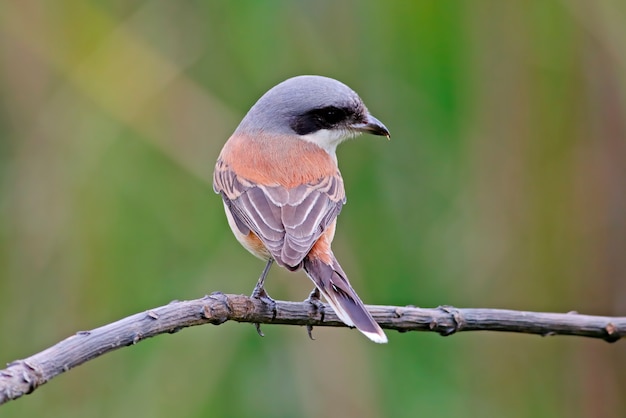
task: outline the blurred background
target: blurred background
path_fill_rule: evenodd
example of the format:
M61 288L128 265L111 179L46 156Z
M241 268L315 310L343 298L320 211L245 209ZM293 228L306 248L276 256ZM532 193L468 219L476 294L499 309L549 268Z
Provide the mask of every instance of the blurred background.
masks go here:
M341 215L334 248L353 284L367 304L482 307L626 316L626 3L618 0L456 1L185 1L21 1L0 2L0 361L4 363L33 354L70 335L179 299L194 299L214 291L249 294L264 264L241 249L227 226L221 201L211 188L212 167L223 144L256 99L276 83L297 74L319 74L337 78L358 91L370 109L392 132L391 142L369 135L342 145L338 152L349 201ZM2 417L214 416L299 417L335 416L348 417L622 417L626 415L626 349L623 345L579 338L467 332L446 338L430 333L389 333L389 345L374 345L353 329L316 329L313 342L302 327L264 326L265 338L259 338L251 324L228 323L218 327L204 326L156 338L102 357L58 377L29 396L2 406ZM266 288L275 299L303 300L312 287L303 273L293 274L274 268Z

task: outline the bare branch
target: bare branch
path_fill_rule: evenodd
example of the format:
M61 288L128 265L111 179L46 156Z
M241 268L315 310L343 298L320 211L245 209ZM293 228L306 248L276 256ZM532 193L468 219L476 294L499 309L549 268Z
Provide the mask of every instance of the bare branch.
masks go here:
M189 301L176 301L166 305L133 315L90 331L81 331L45 350L27 358L10 363L6 369L0 371L0 404L16 399L31 392L54 377L92 359L119 348L137 343L144 339L165 333L174 333L184 328L209 323L218 325L230 320L249 323L345 327L328 305L321 311L308 302L277 301L275 311L261 301L242 295L215 293L203 298ZM431 309L408 307L368 305L368 309L383 328L401 331L433 331L445 336L462 331L502 331L546 335L568 335L597 338L610 342L614 342L626 336L626 317L608 317L581 315L574 313L558 314L492 309L459 309L448 306Z

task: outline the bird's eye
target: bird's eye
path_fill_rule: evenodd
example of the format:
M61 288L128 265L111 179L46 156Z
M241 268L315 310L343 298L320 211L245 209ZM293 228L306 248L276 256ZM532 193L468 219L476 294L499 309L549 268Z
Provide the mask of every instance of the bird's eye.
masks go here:
M293 130L300 135L305 135L323 129L331 129L348 119L349 113L347 109L340 108L333 106L328 106L311 110L294 118L290 125Z
M327 119L332 119L336 117L338 112L337 111L336 109L331 109L333 108L325 110L325 115Z
M346 118L346 112L342 109L335 107L327 107L318 110L318 116L321 121L325 125L329 127L334 125L342 121Z

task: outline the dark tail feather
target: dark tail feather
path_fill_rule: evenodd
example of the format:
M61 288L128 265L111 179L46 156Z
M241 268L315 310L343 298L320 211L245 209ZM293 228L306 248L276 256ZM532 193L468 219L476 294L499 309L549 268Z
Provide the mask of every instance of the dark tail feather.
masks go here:
M303 262L303 267L310 279L312 280L338 316L343 322L350 326L354 326L371 340L377 343L387 343L387 338L385 334L369 313L356 293L351 287L345 274L336 259L333 256L332 265L329 265L316 258L312 258L306 257Z

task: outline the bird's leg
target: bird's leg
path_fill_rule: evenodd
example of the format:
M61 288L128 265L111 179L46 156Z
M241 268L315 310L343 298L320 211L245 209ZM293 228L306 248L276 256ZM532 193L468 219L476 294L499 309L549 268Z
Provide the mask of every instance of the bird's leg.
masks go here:
M275 318L277 314L276 305L275 301L270 297L264 287L265 279L273 263L274 259L270 258L267 263L263 271L256 284L251 296L252 298L260 300L265 304L270 305L272 309L273 314L273 318ZM264 335L261 330L260 323L254 323L258 334L263 337Z
M311 311L311 316L314 316L319 311L321 318L322 323L324 320L325 309L323 304L320 299L320 291L316 286L305 301L305 302L309 302L312 308ZM309 324L307 326L307 332L310 339L314 340L312 334L313 326Z
M267 275L273 263L273 258L270 258L267 263L262 273L257 282L251 295L252 298L259 299L266 303L271 304L275 303L273 299L269 296L264 288L264 283Z

